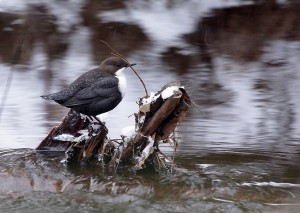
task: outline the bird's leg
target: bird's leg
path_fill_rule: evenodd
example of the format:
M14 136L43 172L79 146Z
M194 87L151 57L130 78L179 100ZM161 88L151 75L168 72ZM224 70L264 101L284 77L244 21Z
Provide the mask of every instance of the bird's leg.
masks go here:
M91 116L96 119L100 125L105 126L103 122L101 122L99 118L95 116Z
M90 122L93 122L94 118L92 116L88 115L86 115L90 120Z
M88 115L87 115L91 121L92 122L93 122L95 118L97 121L97 123L102 124L103 124L96 116Z
M106 127L104 123L100 121L100 119L93 115L85 115L90 119L90 123L91 122L95 121L93 120L96 119L97 123L102 126Z

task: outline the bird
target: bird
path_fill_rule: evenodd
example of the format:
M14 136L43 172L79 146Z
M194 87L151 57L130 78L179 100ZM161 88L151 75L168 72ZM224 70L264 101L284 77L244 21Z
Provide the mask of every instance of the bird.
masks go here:
M42 95L41 98L48 100L52 100L65 107L70 108L79 113L87 115L90 119L95 118L101 125L102 123L96 116L112 110L119 104L125 95L126 85L126 79L124 71L127 67L131 67L137 64L130 64L124 60L118 57L113 56L106 59L96 68L90 70L78 77L77 79L60 91L47 95Z

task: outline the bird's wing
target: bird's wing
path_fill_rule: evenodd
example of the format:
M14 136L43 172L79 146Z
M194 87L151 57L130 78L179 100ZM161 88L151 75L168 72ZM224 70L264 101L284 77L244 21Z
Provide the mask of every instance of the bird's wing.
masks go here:
M62 105L69 100L74 96L88 84L90 83L86 82L86 79L93 79L101 77L101 73L98 72L100 71L96 68L97 69L93 69L83 74L79 77L73 82L62 90L52 94L46 95L42 95L41 97L48 100L53 100Z
M109 97L118 92L118 82L119 82L118 78L114 77L105 77L107 78L100 79L92 84L88 87L81 90L77 93L71 98L62 105L68 107L69 107L86 104L96 101L98 101Z

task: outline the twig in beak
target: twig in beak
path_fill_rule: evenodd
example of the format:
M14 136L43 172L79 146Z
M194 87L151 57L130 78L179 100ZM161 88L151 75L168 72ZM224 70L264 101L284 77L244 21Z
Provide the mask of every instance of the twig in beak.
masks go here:
M141 82L143 86L147 97L148 97L148 92L146 88L146 86L142 79L138 74L134 68L132 67L137 64L130 64L126 58L124 57L110 46L108 43L103 40L99 40L102 42L106 45L107 45L108 48L112 50L112 53L111 54L115 56L120 58L127 63L128 63L129 66L133 71L139 79Z

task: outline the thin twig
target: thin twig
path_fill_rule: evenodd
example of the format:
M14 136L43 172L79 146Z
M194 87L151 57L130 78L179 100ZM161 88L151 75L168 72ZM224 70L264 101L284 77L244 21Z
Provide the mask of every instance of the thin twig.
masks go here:
M172 159L170 158L165 154L159 150L158 153L162 155L162 156L173 164L174 163Z
M201 111L201 107L192 100L191 101L192 103L198 110L199 111L200 111L205 119L206 116L202 110Z
M174 146L173 152L174 150L172 161L171 169L171 173L173 174L175 165L174 161L175 163L175 157L177 149L177 145L178 146L176 135L174 130L173 135L173 139L172 137Z
M146 97L149 97L148 92L146 88L146 86L142 79L141 78L132 66L130 66L131 68L137 76L141 82L144 88L146 95Z
M148 97L148 92L146 88L146 86L142 79L138 74L135 69L131 66L127 59L111 47L108 43L103 40L99 40L102 42L106 45L107 45L108 48L114 52L110 53L115 56L120 58L130 65L130 67L132 70L134 72L141 82L143 86L147 97Z

